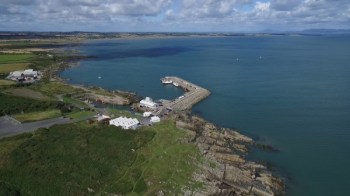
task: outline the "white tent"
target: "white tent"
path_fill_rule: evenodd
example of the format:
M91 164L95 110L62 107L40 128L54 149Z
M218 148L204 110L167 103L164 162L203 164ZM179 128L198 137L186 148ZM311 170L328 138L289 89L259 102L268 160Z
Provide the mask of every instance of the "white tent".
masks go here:
M112 125L122 127L124 129L136 129L138 124L139 124L139 121L135 118L119 117L114 119L113 119L109 121L109 124Z
M143 115L143 117L149 117L153 114L150 112L144 112Z
M153 116L152 118L151 116L150 122L155 123L160 122L160 118L157 116Z

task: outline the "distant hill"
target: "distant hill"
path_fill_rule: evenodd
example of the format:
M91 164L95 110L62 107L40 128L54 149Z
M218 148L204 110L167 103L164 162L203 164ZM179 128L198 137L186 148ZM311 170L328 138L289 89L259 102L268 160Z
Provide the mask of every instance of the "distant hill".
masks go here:
M318 35L333 34L350 34L350 29L308 29L306 30L301 31L298 33L305 34L314 34Z

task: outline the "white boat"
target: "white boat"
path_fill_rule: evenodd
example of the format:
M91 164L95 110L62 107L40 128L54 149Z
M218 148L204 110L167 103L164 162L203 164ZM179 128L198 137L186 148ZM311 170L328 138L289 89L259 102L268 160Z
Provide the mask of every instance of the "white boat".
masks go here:
M166 79L162 79L162 83L165 84L170 84L174 82L171 80Z
M179 86L179 84L175 82L173 82L173 85L177 87Z

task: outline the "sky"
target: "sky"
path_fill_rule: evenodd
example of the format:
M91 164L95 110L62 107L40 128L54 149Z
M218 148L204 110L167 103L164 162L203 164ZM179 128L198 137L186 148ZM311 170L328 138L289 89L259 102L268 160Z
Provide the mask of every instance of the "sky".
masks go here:
M350 0L0 0L0 31L86 31L109 32L254 32L271 30L276 31L291 31L307 29L350 29Z

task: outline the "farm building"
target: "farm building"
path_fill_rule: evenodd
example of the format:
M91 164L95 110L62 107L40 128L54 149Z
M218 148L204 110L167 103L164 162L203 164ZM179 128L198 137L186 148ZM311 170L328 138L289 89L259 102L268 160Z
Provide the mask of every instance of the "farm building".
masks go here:
M22 70L11 72L10 73L7 78L8 79L17 81L26 82L33 82L37 80L40 80L42 75L40 71L35 71L32 69L28 69L26 70Z

